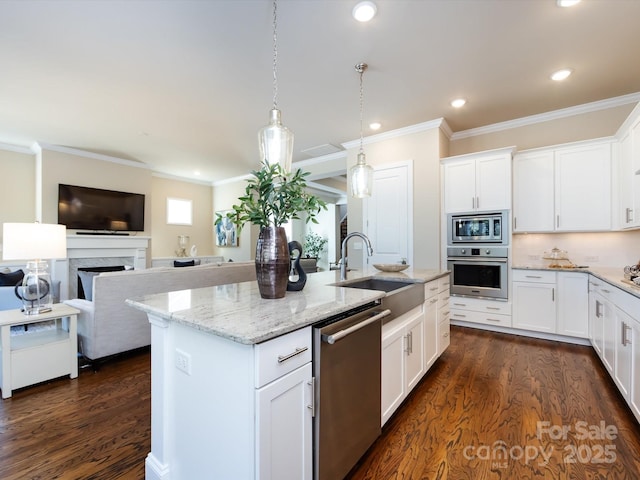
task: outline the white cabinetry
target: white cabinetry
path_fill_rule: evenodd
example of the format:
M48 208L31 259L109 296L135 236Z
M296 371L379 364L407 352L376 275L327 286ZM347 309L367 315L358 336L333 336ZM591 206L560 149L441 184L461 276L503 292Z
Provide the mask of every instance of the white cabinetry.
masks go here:
M438 281L438 334L437 356L442 354L450 344L450 276L448 275L445 277L441 277Z
M497 210L511 209L511 163L513 148L507 148L442 159L444 183L444 205L445 213Z
M513 270L513 324L514 328L550 333L556 333L556 283L555 272Z
M146 479L153 480L168 478L202 478L205 471L207 478L228 478L248 480L312 479L312 406L311 326L256 345L245 345L149 314L152 328L151 451L146 460Z
M590 282L590 337L592 344L622 395L627 402L636 418L640 422L640 298L639 298L592 276Z
M384 425L424 374L424 336L425 314L424 304L418 306L397 318L384 324L382 328L382 361L381 424Z
M514 157L514 232L585 231L606 231L612 228L611 214L612 198L612 140L596 140L571 145L532 150L519 153Z
M589 338L589 325L588 274L576 272L561 272L538 270L513 270L513 327L533 331L583 338Z
M425 314L425 327L424 331L425 335L424 340L425 350L425 368L429 368L435 361L439 354L439 350L438 346L439 340L439 314L440 310L439 303L439 280L434 280L425 284L425 302L424 306Z
M557 272L556 277L558 297L557 300L557 333L563 335L587 339L589 335L589 331L588 318L589 314L588 299L588 274L576 272Z
M310 357L310 328L302 330L256 345L256 368L257 374L256 405L256 462L258 473L256 478L262 480L299 479L312 480L312 415L313 395L312 372Z
M617 135L620 140L619 149L620 160L619 165L619 176L618 181L619 187L618 218L621 228L629 228L640 227L640 106L637 106L622 126Z
M468 322L486 325L504 327L510 328L512 326L511 317L511 304L507 302L454 296L450 298L450 320L453 322Z

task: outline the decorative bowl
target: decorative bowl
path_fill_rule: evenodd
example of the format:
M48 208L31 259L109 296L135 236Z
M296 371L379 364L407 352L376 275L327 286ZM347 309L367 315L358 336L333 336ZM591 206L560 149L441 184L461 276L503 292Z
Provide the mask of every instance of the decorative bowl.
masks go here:
M378 270L385 272L400 272L408 268L409 268L410 265L406 264L373 264L373 267L377 269Z

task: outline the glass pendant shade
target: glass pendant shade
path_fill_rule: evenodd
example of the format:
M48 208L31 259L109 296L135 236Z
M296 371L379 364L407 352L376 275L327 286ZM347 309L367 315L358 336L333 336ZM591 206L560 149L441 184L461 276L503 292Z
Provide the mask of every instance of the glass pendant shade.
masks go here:
M281 123L281 111L275 108L270 111L269 124L261 129L258 133L259 141L260 157L265 164L272 165L277 163L281 165L282 169L286 172L291 171L294 137L294 133Z
M351 179L350 184L352 197L363 198L371 196L372 192L374 171L372 167L365 162L365 154L361 152L358 156L357 164L350 169L350 175Z

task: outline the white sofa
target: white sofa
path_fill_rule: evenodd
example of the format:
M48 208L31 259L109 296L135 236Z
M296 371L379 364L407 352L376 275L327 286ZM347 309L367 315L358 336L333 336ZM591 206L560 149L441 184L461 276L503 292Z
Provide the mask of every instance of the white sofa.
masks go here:
M124 300L151 294L256 280L255 262L228 262L230 263L208 264L183 268L163 267L129 271L105 272L93 277L92 301L81 299L71 299L63 302L80 310L78 317L78 340L80 353L89 360L95 360L150 345L151 328L146 314L127 305Z

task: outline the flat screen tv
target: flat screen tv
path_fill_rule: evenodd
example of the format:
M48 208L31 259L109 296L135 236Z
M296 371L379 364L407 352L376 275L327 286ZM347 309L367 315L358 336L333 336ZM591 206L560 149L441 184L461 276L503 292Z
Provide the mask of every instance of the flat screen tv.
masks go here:
M59 184L58 197L58 223L65 225L68 229L87 230L106 232L113 232L124 231L139 232L144 231L145 194L141 194L124 192L63 184Z

